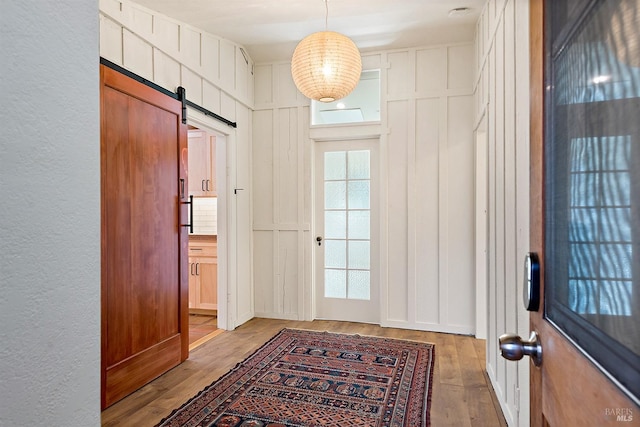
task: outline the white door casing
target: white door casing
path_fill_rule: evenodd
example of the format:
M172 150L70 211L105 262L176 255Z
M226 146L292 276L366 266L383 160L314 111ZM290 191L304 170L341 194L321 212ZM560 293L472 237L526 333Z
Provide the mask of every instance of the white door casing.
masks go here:
M378 153L379 139L341 141L317 142L315 149L315 217L313 241L315 249L315 317L324 319L354 321L380 324L380 299L379 192Z
M248 168L249 164L237 164L241 161L245 161L246 156L237 157L234 151L227 148L236 146L237 140L236 131L229 132L228 127L193 110L188 110L188 123L216 136L216 154L215 177L217 185L217 204L218 212L217 216L218 274L218 328L232 330L240 324L247 320L244 315L239 321L239 314L236 305L239 293L247 294L251 287L250 281L246 277L246 269L251 265L249 241L250 228L246 227L247 220L239 220L236 216L241 214L243 218L249 214L248 208L237 209L234 191L236 187L236 172L238 168ZM248 188L245 187L243 197L248 198Z

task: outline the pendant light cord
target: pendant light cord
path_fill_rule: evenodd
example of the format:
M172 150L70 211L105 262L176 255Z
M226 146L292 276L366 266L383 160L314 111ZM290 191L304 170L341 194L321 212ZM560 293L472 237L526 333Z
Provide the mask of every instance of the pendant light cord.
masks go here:
M328 1L330 0L324 0L325 2L326 11L325 20L325 31L328 31Z

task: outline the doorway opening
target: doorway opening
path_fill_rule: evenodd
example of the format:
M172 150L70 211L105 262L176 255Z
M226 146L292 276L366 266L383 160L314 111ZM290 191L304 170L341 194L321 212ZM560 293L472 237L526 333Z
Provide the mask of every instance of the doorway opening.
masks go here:
M189 210L189 217L192 222L189 233L188 253L189 283L189 350L193 350L223 332L224 322L219 322L219 313L227 311L218 304L225 304L226 285L218 267L227 263L225 250L219 251L219 239L224 236L224 229L219 212L224 203L219 203L219 198L224 199L226 160L226 136L203 126L190 124L188 132L188 152L187 157L188 195L193 197Z

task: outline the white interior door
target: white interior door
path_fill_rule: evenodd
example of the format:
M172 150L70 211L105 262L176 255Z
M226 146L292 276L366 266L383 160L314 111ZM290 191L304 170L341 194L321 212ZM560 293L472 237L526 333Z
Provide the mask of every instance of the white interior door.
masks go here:
M343 141L321 142L316 145L315 208L316 291L315 296L316 318L375 323L380 323L379 282L379 227L378 140Z

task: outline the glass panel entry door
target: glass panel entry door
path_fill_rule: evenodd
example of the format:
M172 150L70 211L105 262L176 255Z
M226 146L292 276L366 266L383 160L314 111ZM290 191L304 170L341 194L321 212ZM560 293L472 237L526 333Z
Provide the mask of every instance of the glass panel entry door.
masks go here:
M348 320L379 323L379 307L376 274L377 267L372 261L376 241L374 224L377 220L375 185L374 150L370 146L378 141L344 141L340 143L320 143L317 153L316 196L316 317L337 320Z

